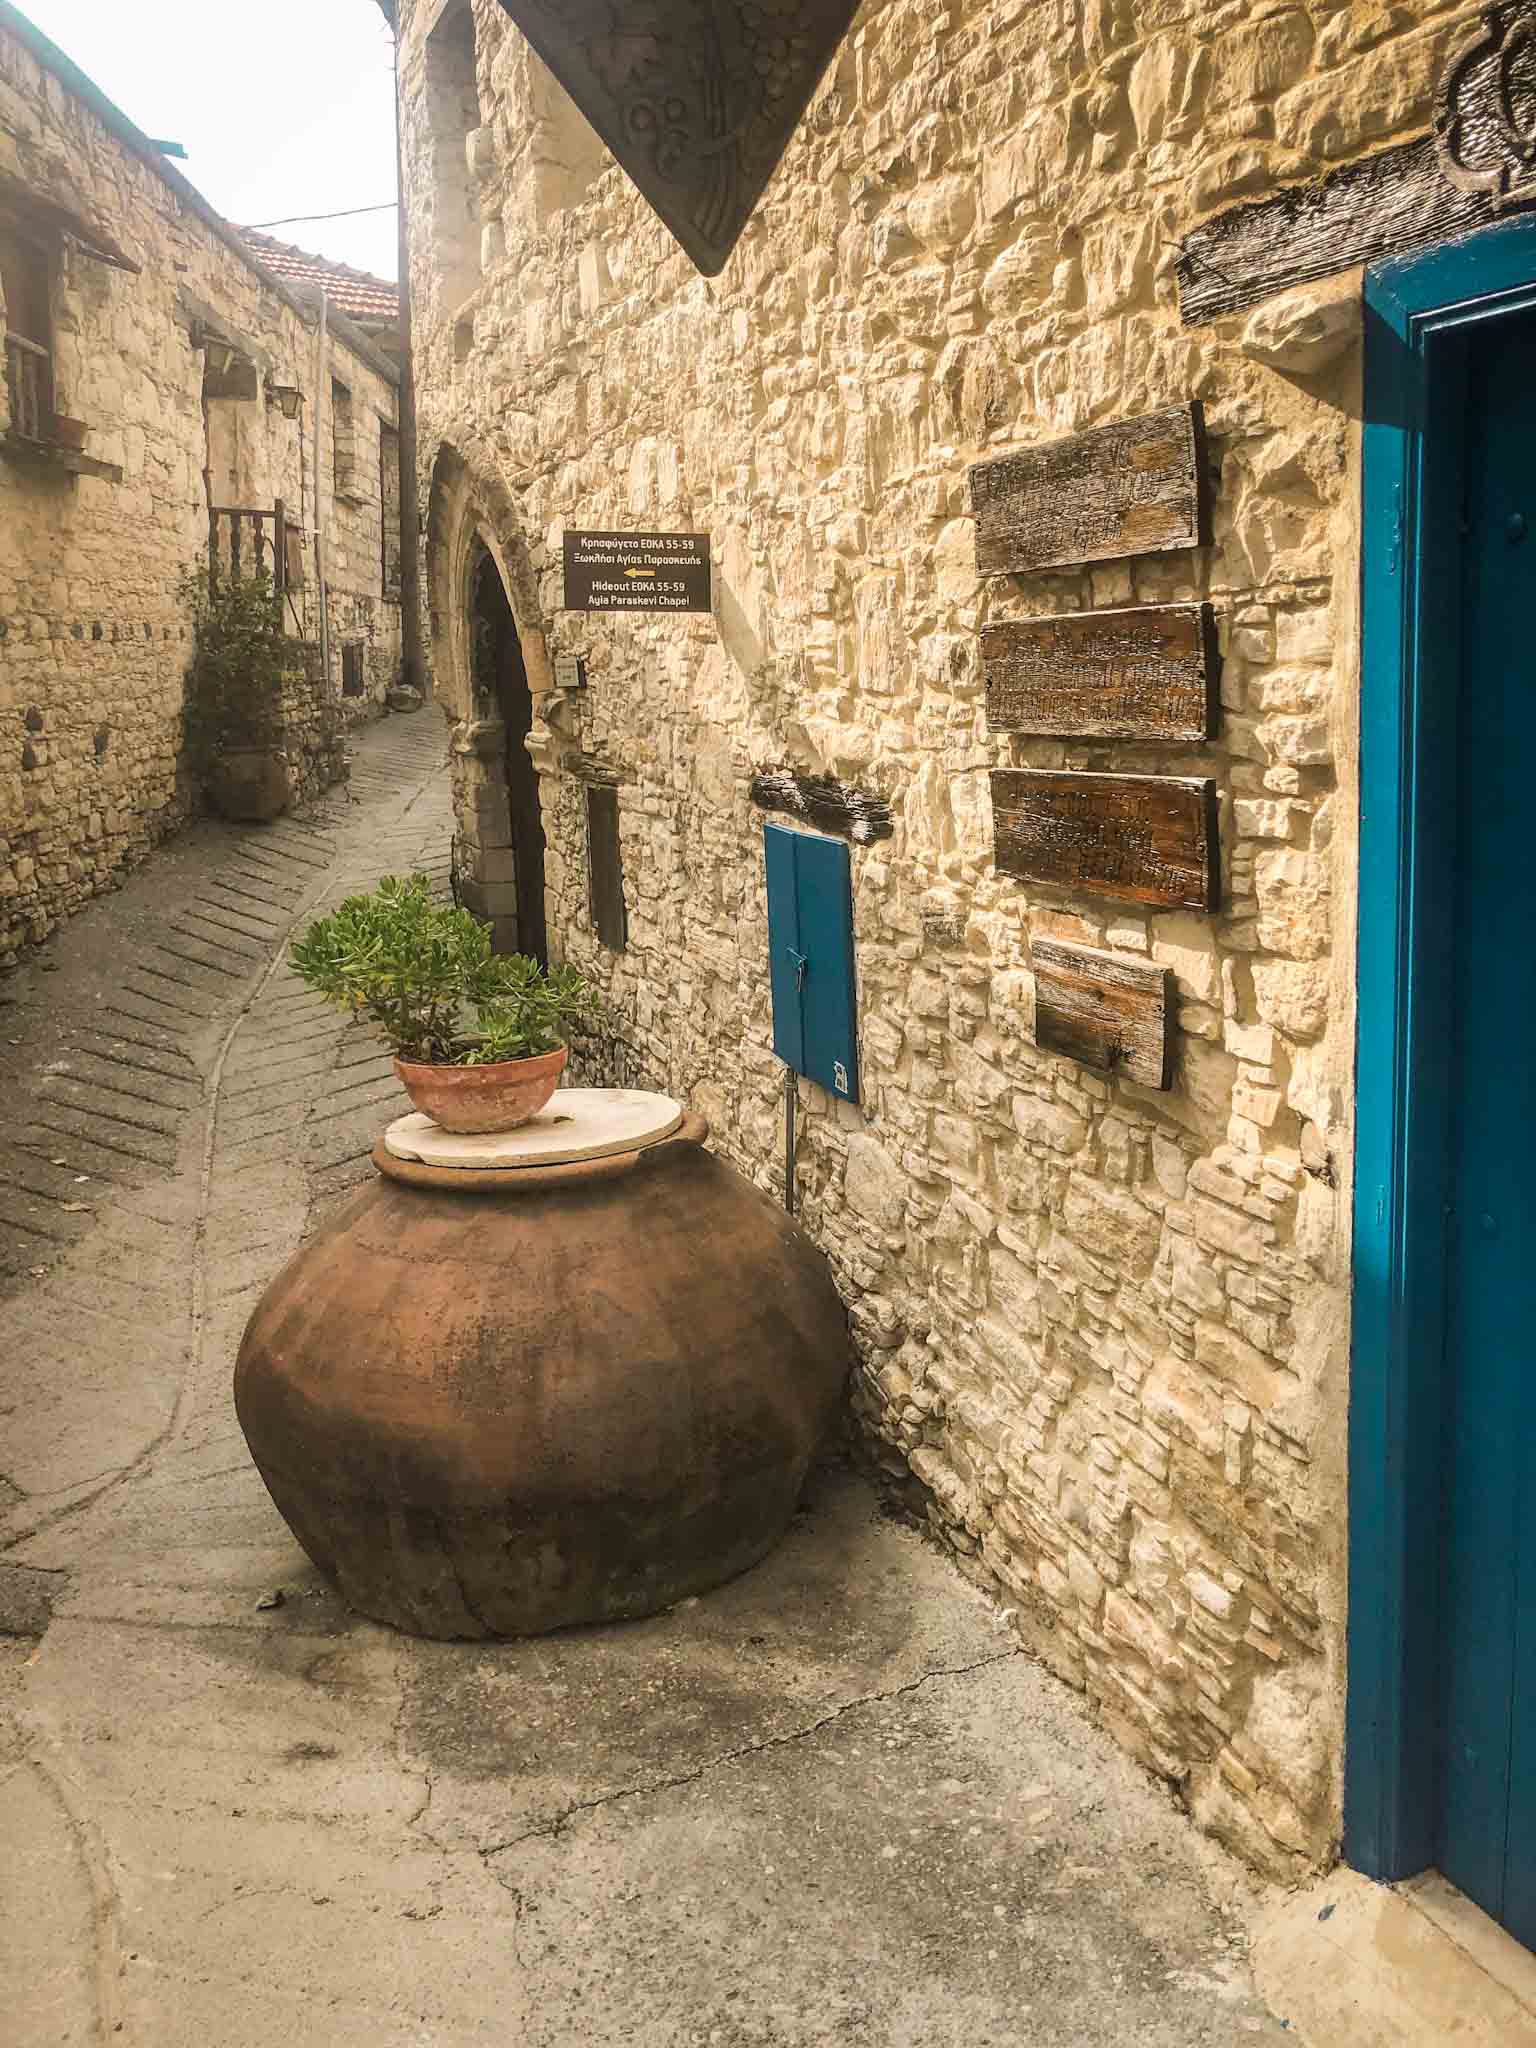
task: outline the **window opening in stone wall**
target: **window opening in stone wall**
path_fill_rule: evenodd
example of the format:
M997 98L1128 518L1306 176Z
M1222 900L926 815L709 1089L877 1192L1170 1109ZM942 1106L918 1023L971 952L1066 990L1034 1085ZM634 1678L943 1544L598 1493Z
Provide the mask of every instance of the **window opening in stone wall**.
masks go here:
M590 912L594 931L603 947L622 953L627 943L627 915L624 897L617 789L604 785L589 785L586 792Z
M384 597L399 598L401 581L400 443L398 431L381 421L380 438L381 572Z
M331 388L333 453L333 484L336 495L351 494L355 473L356 447L352 395L350 387L333 377Z
M349 642L342 645L342 693L344 697L361 697L365 692L364 653L362 642Z
M467 1L449 7L428 36L425 47L426 109L431 141L431 249L440 274L444 313L451 312L476 288L480 279L480 224L468 159L468 136L479 128L481 119L476 82L475 29Z
M55 408L54 368L52 350L51 299L52 264L47 247L0 221L0 298L4 304L5 370L11 432L29 440L42 441L51 437Z

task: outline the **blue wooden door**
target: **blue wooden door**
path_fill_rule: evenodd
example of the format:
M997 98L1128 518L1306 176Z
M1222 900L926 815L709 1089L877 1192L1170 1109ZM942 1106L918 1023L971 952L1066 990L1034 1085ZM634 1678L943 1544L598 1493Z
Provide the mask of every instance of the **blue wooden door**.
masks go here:
M1445 1512L1438 1861L1447 1876L1525 1943L1536 1947L1536 861L1532 854L1536 748L1536 317L1503 320L1467 350L1460 606L1461 668L1456 780L1456 850L1451 929L1444 938L1452 990L1450 1193L1447 1221Z

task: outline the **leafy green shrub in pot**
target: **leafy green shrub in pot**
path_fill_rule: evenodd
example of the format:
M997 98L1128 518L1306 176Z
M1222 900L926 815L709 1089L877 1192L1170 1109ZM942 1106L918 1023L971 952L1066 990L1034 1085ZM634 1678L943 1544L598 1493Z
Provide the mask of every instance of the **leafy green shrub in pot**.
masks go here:
M366 1014L395 1053L397 1071L417 1107L449 1130L485 1132L512 1129L542 1109L556 1088L567 1057L565 1032L594 1018L598 1001L584 978L571 967L545 969L528 956L493 954L490 926L468 911L434 898L427 876L384 877L371 895L350 897L331 915L315 920L291 949L290 958L302 980L328 1001L353 1014Z

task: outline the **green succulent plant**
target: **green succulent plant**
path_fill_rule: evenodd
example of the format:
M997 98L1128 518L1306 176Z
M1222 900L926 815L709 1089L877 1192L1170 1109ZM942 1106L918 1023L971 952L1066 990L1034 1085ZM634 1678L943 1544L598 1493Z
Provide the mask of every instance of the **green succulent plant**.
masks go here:
M596 1019L597 996L577 970L565 966L547 970L527 956L494 954L489 925L468 911L434 898L428 876L384 877L371 895L348 897L334 914L313 921L290 949L290 961L303 981L328 1001L349 1012L368 1015L399 1058L421 1063L471 1065L533 1057L559 1049L571 1028Z

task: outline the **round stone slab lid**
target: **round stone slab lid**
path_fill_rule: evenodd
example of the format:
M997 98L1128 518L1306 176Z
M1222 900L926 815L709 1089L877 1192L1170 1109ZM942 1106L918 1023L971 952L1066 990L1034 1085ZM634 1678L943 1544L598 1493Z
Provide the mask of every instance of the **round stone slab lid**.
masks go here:
M682 1105L659 1093L620 1089L559 1089L538 1115L512 1132L472 1135L446 1132L424 1113L414 1112L391 1122L384 1135L384 1147L392 1157L431 1167L479 1172L541 1168L634 1152L664 1140L679 1130L685 1118Z

